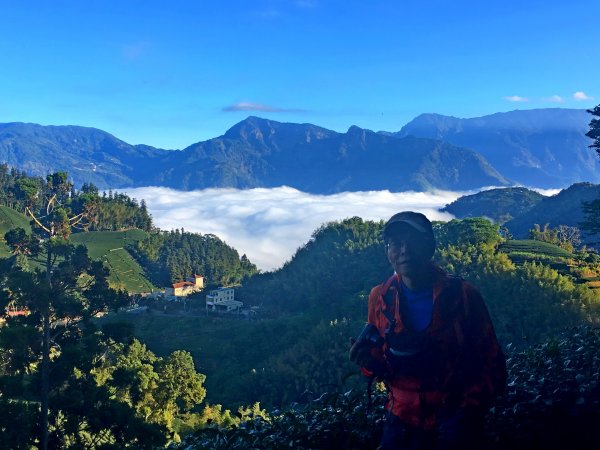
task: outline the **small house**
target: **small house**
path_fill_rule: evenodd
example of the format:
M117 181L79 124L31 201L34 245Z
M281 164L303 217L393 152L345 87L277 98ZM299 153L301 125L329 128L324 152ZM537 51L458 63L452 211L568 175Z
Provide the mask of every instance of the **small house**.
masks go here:
M210 291L206 298L206 311L231 313L234 312L239 312L243 306L243 302L237 301L235 299L235 293L233 288L220 287L220 288Z

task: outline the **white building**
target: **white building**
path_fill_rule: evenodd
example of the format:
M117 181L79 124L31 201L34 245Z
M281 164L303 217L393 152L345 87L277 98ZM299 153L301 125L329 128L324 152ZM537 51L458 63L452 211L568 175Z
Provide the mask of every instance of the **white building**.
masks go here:
M209 292L206 297L206 307L207 311L218 312L239 312L243 306L243 302L237 301L234 298L235 296L233 288L221 287L217 289Z

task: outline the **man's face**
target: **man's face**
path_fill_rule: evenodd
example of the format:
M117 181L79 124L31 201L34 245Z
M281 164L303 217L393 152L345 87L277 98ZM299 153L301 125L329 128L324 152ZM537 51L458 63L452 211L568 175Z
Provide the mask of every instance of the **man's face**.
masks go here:
M415 230L409 226L402 226L389 235L386 241L387 255L390 263L396 272L401 276L409 277L414 276L428 267L431 256L431 247L427 240L426 235Z

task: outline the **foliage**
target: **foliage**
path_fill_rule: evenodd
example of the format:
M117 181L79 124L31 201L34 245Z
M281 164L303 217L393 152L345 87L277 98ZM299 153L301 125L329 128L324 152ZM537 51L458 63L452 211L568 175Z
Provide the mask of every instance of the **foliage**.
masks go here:
M20 228L24 229L26 233L31 234L31 227L27 218L22 214L8 207L0 205L0 236L4 237L7 232L13 229ZM13 253L6 244L5 240L0 238L0 257L7 257Z
M71 239L72 242L85 245L92 259L100 259L107 265L110 271L109 282L111 286L117 289L123 289L130 293L149 292L156 288L147 278L145 271L131 255L127 249L148 236L145 231L137 229L132 229L125 231L103 231L74 234Z
M214 235L208 234L191 233L176 229L169 232L164 231L151 233L144 239L139 241L133 246L128 247L134 254L149 274L155 284L162 286L187 279L195 274L203 275L209 283L226 285L240 282L244 277L248 277L257 272L256 266L250 262L244 254L240 259L238 252Z
M0 204L25 213L28 209L38 216L45 216L49 212L41 210L47 206L45 202L49 197L49 192L55 192L63 208L55 211L56 219L64 219L63 212L68 216L75 219L72 224L77 230L119 230L131 228L138 228L149 231L152 227L152 220L144 200L140 202L123 194L108 192L100 196L97 187L90 183L84 183L80 191L75 190L66 172L58 172L51 174L45 179L38 177L29 177L25 173L9 167L3 163L0 167ZM86 220L79 220L84 216Z
M240 298L245 302L252 305L259 305L272 313L313 311L320 319L333 320L339 317L342 310L344 316L354 316L363 312L359 303L353 301L357 295L366 295L372 287L391 273L380 236L383 228L383 222L375 223L355 217L338 222L333 222L322 226L314 232L310 240L296 252L292 259L284 264L282 268L273 273L260 274L246 281L240 291Z
M600 347L600 332L599 328L579 327L567 330L542 344L523 351L508 350L509 385L506 391L498 400L488 415L487 426L489 448L495 450L515 450L557 448L597 448L600 443L600 436L593 431L600 416L600 359L597 354ZM256 449L271 450L288 448L305 449L372 449L377 445L383 424L383 394L376 392L374 404L369 410L364 392L355 391L344 394L326 394L304 406L294 405L281 411L271 412L269 421L259 418L231 427L212 426L201 429L183 442L181 448L242 449Z
M258 401L271 407L281 407L293 402L304 403L321 395L325 392L340 391L356 385L357 379L356 367L349 361L347 356L349 337L358 334L363 323L357 321L351 322L346 319L327 321L323 321L310 327L306 333L282 351L266 357L263 361L255 361L253 369L239 375L236 384L245 386L246 402Z
M585 135L593 139L593 143L589 146L595 149L600 157L600 119L596 117L600 117L600 104L592 109L587 111L595 117L591 120L589 125L590 129Z
M371 449L376 447L383 424L383 410L380 394L377 406L369 409L364 402L364 392L350 392L343 394L337 393L331 394L327 393L303 406L297 405L280 412L274 411L270 416L270 421L260 417L242 422L236 426L228 428L212 426L201 429L194 435L184 440L182 447L191 449L210 448L215 450L234 449L254 450L263 449L287 449L292 448L300 450L319 449Z
M488 420L490 433L495 440L495 448L505 450L515 450L557 448L599 448L600 437L594 430L600 418L600 328L576 327L560 332L544 343L520 352L509 349L507 362L509 374L507 391L498 400Z
M528 262L516 267L506 254L474 246L461 247L449 246L438 250L438 262L447 270L460 275L477 286L485 299L493 319L498 337L505 344L511 343L520 348L540 341L553 335L565 326L591 320L599 314L600 296L584 286L575 284L571 277L562 275L546 265Z
M71 208L75 196L64 172L58 172L46 176L46 190L42 193L43 207L34 209L32 200L24 207L35 226L35 230L46 238L41 249L38 240L27 235L23 229L11 230L4 235L13 250L22 254L43 252L45 259L44 267L31 272L18 265L5 265L0 278L1 300L0 307L3 311L10 302L30 314L9 319L6 326L0 329L1 338L7 345L5 370L14 388L11 393L15 400L34 399L40 401L39 422L39 434L25 437L24 443L37 438L43 450L52 447L93 446L120 441L113 425L97 420L106 408L113 409L104 392L98 389L78 368L79 363L90 363L84 359L93 355L93 351L80 351L87 343L93 342L92 319L97 315L125 304L125 296L111 289L107 281L108 271L101 262L90 261L85 247L72 245L68 241L72 227L88 224L94 210L86 207L74 212ZM93 399L100 396L90 404L83 405L77 398ZM31 374L35 382L27 383L24 376ZM20 336L15 342L6 340L7 336Z
M503 242L499 246L499 250L508 254L517 253L528 253L534 255L544 255L559 258L573 258L574 254L556 245L539 240L528 239L530 240L512 240Z
M542 229L539 224L535 224L533 229L529 230L529 235L530 239L550 243L558 246L569 252L573 252L581 243L581 238L579 228L565 225L560 225L553 229L549 227L549 224L545 224Z
M472 195L463 196L451 203L445 206L441 211L446 211L461 219L472 217L487 217L497 223L503 223L526 212L544 198L544 196L534 191L521 187L511 188L504 188L485 190Z
M143 199L139 202L134 198L130 198L126 194L109 191L107 196L105 191L101 198L97 196L98 206L98 213L89 231L103 230L110 231L115 231L133 228L149 231L153 228L152 219L148 211L146 203Z
M52 276L50 284L44 271L26 272L15 266L6 266L1 273L2 300L1 309L10 301L29 311L29 315L7 318L5 325L0 328L0 342L2 350L3 374L0 390L3 401L20 410L22 415L15 414L36 424L33 432L19 435L15 448L42 441L39 430L44 416L38 421L36 416L40 416L40 402L46 395L48 433L46 442L49 448L98 448L102 445L124 446L164 442L164 434L132 416L134 412L115 402L106 390L98 386L89 375L102 345L92 323L93 316L123 304L125 297L109 289L106 279L108 274L102 263L90 261L83 247L54 242L51 250L60 256L60 261L52 265ZM43 370L45 360L48 368Z
M516 238L520 239L527 238L530 230L537 224L549 224L549 226L555 228L562 224L571 227L579 227L583 230L581 224L584 220L584 212L582 208L582 202L590 202L600 197L600 185L596 185L591 183L576 183L554 195L543 199L528 211L508 221L505 225ZM590 237L584 233L581 240L585 243L591 243Z
M469 245L482 245L492 247L496 245L501 239L499 232L499 225L495 224L484 218L477 217L475 218L468 218L461 220L454 219L445 223L436 223L434 226L434 232L437 244L442 247L450 245L460 246Z
M206 391L203 385L206 377L196 372L191 355L184 351L175 351L165 359L158 357L148 350L145 345L134 339L131 343L127 344L113 342L106 350L101 365L92 370L97 385L104 386L111 392L114 399L127 405L135 410L138 417L145 422L158 424L172 431L174 418L190 411L204 399Z

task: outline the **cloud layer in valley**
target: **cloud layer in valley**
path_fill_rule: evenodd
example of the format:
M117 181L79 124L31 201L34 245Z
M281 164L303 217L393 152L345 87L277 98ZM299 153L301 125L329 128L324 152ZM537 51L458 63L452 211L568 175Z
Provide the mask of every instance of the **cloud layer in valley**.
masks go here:
M186 192L160 187L146 187L124 190L128 195L139 200L145 199L156 227L165 230L179 229L206 234L214 234L238 250L240 255L245 253L262 271L278 268L309 240L312 234L321 224L355 216L370 220L385 220L396 212L409 209L423 212L430 220L450 220L452 216L437 210L458 198L462 193L444 191L391 193L387 191L359 192L349 192L325 196L308 194L288 187L270 189L260 188L246 190L228 189L210 189Z

